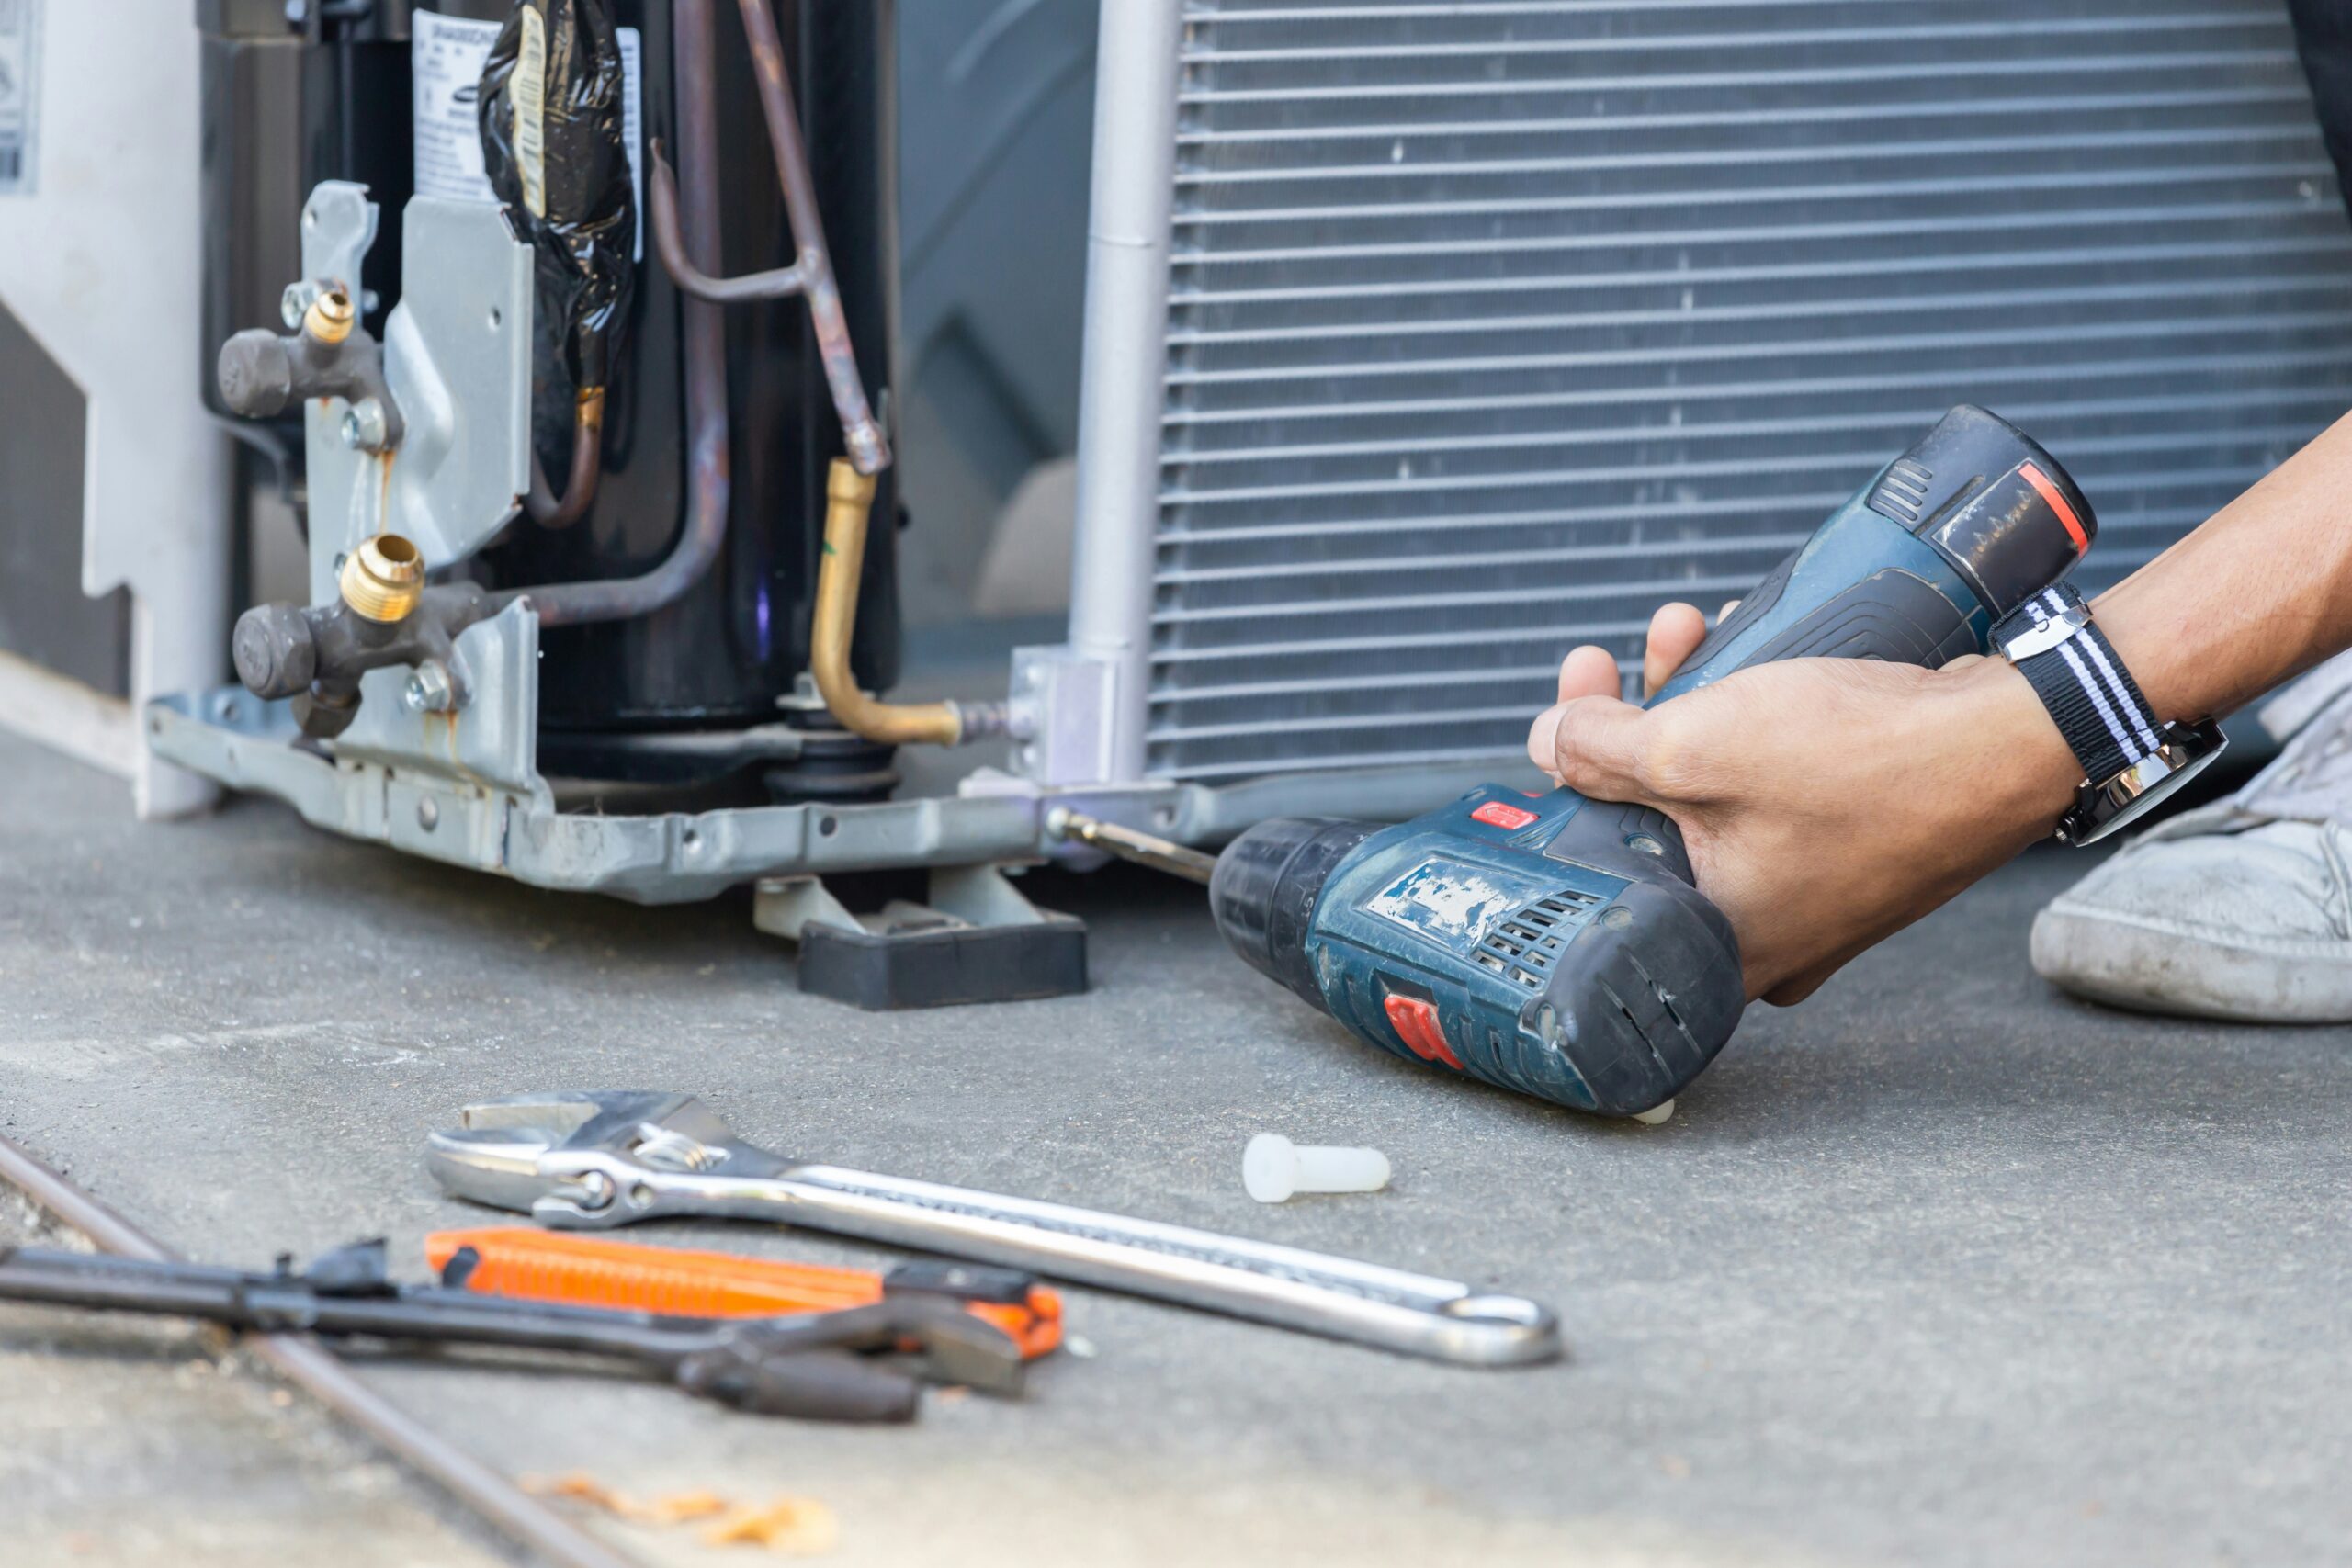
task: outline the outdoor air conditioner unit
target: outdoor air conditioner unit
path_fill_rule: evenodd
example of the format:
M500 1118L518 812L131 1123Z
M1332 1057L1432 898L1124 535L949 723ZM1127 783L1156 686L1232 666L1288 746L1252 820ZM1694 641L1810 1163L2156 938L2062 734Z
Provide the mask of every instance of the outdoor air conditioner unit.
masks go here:
M757 634L759 700L707 733L585 722L616 689L579 645L541 646L531 589L456 637L464 682L375 668L355 728L322 736L238 686L164 695L138 716L151 752L211 780L282 795L321 827L541 885L670 902L767 878L763 925L854 927L817 879L841 870L934 867L933 904L972 925L1036 920L989 866L1087 852L1057 839L1055 806L1204 844L1279 812L1407 816L1489 777L1532 779L1519 748L1568 647L1597 640L1630 662L1659 602L1734 598L1950 404L1975 401L2027 425L2081 480L2102 521L2084 586L2111 583L2238 493L2352 404L2352 238L2280 0L1105 0L1101 20L1072 604L1067 641L1019 651L991 720L1013 738L1001 765L956 769L945 792L799 794L724 810L566 802L548 783L584 745L682 768L816 746L790 663L803 618L750 575L700 584L744 615L683 604L599 646L615 660ZM435 569L481 566L510 589L516 486L530 459L531 367L501 333L533 317L529 259L492 205L426 199L379 215L364 187L329 178L307 193L301 276L391 279L390 238L416 225L390 344L395 381L449 386L428 445L371 489L333 397L306 405L313 606L393 500ZM843 284L876 387L889 378L888 3L790 7L862 80L842 174L867 259ZM749 520L813 563L816 434L776 436L818 403L775 396L738 444L808 458ZM650 37L710 10L625 0ZM872 614L868 684L893 680L890 617ZM494 29L503 0L443 0L482 14L433 26ZM277 13L256 0L219 16L275 36ZM148 558L94 528L91 562ZM648 71L648 118L669 117L663 76ZM96 58L102 39L84 28L55 38ZM717 47L689 28L678 62ZM3 266L0 293L42 299ZM712 673L662 654L658 673Z

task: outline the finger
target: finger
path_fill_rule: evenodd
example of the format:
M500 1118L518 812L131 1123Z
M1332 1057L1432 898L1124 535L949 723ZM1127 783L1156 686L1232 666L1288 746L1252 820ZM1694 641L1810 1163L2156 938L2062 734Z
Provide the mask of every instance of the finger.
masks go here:
M1529 738L1529 751L1538 766L1577 791L1594 798L1657 805L1645 797L1637 782L1649 716L1634 705L1611 697L1587 696L1549 708L1533 722Z
M1648 626L1643 671L1645 696L1654 694L1690 656L1704 639L1708 629L1704 615L1694 605L1679 602L1668 604L1656 612Z
M1606 649L1587 644L1575 649L1563 662L1559 672L1556 702L1565 703L1587 696L1621 697L1623 686L1616 660Z
M1742 601L1736 598L1724 602L1716 617L1716 625L1729 617Z

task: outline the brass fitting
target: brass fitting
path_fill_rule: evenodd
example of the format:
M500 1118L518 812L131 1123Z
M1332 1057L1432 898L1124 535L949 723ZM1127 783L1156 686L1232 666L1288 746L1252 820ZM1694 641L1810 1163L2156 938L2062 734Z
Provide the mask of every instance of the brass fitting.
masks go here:
M865 739L889 744L918 742L956 745L963 739L964 722L956 704L894 705L879 702L859 689L850 670L850 655L869 513L877 486L875 476L859 473L848 460L836 458L830 467L827 487L828 507L812 624L810 673L830 712L847 728Z
M310 305L303 318L303 330L314 340L330 346L340 344L350 336L356 322L356 314L350 295L341 288L322 292Z
M338 587L343 602L356 615L374 623L388 624L402 621L414 610L423 591L424 574L420 552L413 542L394 534L380 534L368 539L347 556L339 573Z

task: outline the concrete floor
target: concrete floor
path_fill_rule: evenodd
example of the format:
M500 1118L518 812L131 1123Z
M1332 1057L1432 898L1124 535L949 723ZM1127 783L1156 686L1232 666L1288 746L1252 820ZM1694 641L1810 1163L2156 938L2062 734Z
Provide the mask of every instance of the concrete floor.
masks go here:
M411 1268L424 1231L483 1218L439 1198L416 1164L422 1134L469 1098L571 1085L693 1088L757 1141L846 1164L1160 1216L1446 1273L1540 1297L1561 1311L1575 1359L1532 1372L1464 1371L1080 1291L1072 1325L1099 1353L1045 1364L1025 1404L935 1400L913 1428L862 1431L749 1419L616 1379L370 1362L368 1377L490 1461L519 1474L584 1471L622 1488L815 1496L840 1516L839 1563L2340 1563L2352 1539L2352 1241L2346 1226L2352 1033L2229 1029L2111 1015L2058 999L2025 966L2027 919L2083 863L2040 852L1860 963L1801 1010L1762 1010L1662 1130L1600 1123L1434 1076L1365 1050L1224 954L1194 893L1140 874L1039 883L1093 926L1093 994L1051 1003L877 1018L797 996L787 950L752 931L744 899L665 911L539 893L326 837L258 800L190 825L134 825L119 785L11 739L0 747L0 1125L183 1249L247 1265L381 1233ZM390 1467L190 1330L0 1310L0 1502L9 1564L495 1562L497 1549ZM1240 1145L1260 1128L1385 1148L1396 1173L1385 1194L1259 1208L1239 1190ZM875 1257L840 1243L749 1228L678 1227L642 1235L814 1259ZM724 1562L687 1532L617 1531L660 1562Z

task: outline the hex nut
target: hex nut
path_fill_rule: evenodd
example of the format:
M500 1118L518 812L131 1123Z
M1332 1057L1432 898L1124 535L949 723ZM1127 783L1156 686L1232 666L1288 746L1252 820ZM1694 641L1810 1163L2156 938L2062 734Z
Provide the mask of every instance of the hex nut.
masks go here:
M341 419L340 438L346 448L373 452L382 452L388 441L389 428L386 412L379 400L369 397L348 408Z
M453 684L446 670L436 662L428 662L422 665L410 676L403 692L403 705L413 713L419 715L449 711L454 706L455 693Z
M403 619L416 607L424 586L424 565L415 545L401 536L387 533L370 536L346 556L337 572L340 595L352 611L370 621L388 625Z
M350 337L357 322L354 304L349 293L339 288L325 289L312 299L303 317L303 333L316 342L330 347L342 344Z
M288 285L281 296L280 310L281 320L288 331L299 331L309 306L324 291L317 282L303 280Z

